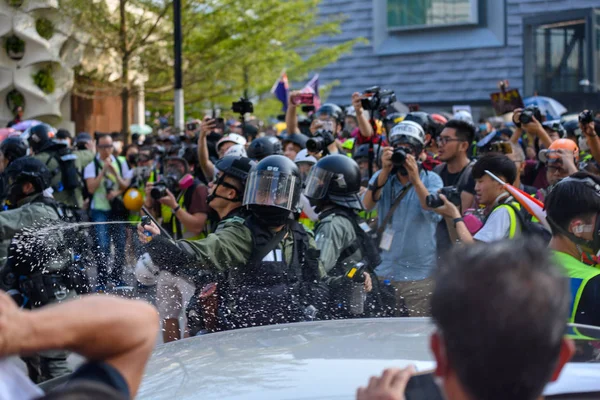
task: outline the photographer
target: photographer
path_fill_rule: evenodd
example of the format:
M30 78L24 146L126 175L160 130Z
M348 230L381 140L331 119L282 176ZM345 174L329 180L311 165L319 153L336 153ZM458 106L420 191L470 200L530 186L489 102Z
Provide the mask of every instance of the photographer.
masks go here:
M585 138L586 139L580 139L580 141L585 141L590 152L597 163L600 162L600 141L598 137L598 131L600 131L600 123L596 122L592 117L592 112L589 110L584 110L579 117L579 127ZM583 143L579 146L582 147Z
M170 157L165 160L164 169L164 174L158 182L148 182L145 189L145 205L156 216L160 216L163 228L177 239L200 239L204 237L204 232L209 210L207 203L208 189L190 174L189 165L185 159L177 157Z
M213 162L209 156L208 137L216 131L221 131L221 127L217 127L217 119L206 116L203 120L200 126L200 133L198 139L198 155L200 167L204 175L208 181L211 181L215 175L215 170ZM238 134L232 133L223 137L216 143L216 150L219 159L223 157L232 146L239 145L246 146L246 140Z
M521 207L504 188L503 185L491 178L485 171L489 171L505 182L511 184L515 182L517 171L516 166L506 155L497 153L489 153L480 158L473 167L472 172L476 182L475 189L481 204L491 210L482 222L482 228L473 232L466 225L457 206L450 201L444 194L438 195L443 202L442 206L432 209L437 213L445 217L452 237L456 236L459 241L466 244L471 244L477 241L492 242L507 238L511 239L520 236L522 228L519 217L515 214L520 211Z
M425 132L422 126L413 121L403 121L391 130L390 139L392 147L384 148L382 158L382 169L373 176L363 199L364 208L369 211L377 207L379 219L380 247L383 251L381 255L382 261L376 272L381 279L389 279L399 292L398 309L403 309L402 296L411 316L424 316L429 314L428 295L431 291L431 276L436 262L435 247L435 229L441 218L427 208L426 199L430 193L436 193L442 186L441 178L437 174L425 171L418 165L417 160L423 151L425 142Z
M355 91L352 96L352 104L354 108L356 115L357 124L360 131L360 135L357 139L357 145L359 145L370 142L372 140L377 139L377 137L373 137L374 133L373 129L369 121L365 115L363 106L362 101L363 95Z
M441 177L444 187L449 188L453 188L460 199L461 209L463 211L467 209L473 204L475 191L475 182L471 173L473 164L470 160L468 156L469 147L475 136L475 129L473 125L467 122L459 120L449 120L445 127L437 139L438 147L438 159L444 162L433 170ZM436 236L438 249L438 253L451 247L451 245L448 228L445 221L441 221L436 231Z

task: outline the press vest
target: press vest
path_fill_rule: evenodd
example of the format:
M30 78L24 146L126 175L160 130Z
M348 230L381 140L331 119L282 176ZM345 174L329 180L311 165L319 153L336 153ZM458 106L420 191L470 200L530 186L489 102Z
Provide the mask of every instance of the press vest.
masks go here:
M518 216L517 218L515 210L513 207L521 211L521 206L518 202L514 201L510 201L509 203L514 207L509 206L507 203L497 205L492 211L492 213L499 208L503 208L507 210L510 220L509 236L507 237L510 239L514 239L519 229Z

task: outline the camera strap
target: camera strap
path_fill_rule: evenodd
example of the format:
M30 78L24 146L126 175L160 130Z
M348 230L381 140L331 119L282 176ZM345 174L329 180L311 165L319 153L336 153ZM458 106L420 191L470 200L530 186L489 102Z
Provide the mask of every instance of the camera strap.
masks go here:
M413 187L412 183L408 183L402 190L398 195L392 204L382 223L377 232L379 237L382 235L390 221L395 211L398 207L402 200L408 193L408 191Z

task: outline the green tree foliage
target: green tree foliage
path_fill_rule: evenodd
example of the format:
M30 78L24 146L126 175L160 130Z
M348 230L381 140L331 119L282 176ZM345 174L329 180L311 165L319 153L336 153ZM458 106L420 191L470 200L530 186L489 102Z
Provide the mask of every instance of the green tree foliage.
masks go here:
M36 20L36 30L39 35L45 39L48 40L54 35L54 27L53 23L49 20L45 18L40 18Z
M53 93L55 90L55 81L52 75L52 67L50 64L43 67L37 72L32 76L34 82L44 93L49 94Z
M231 102L246 92L254 99L266 100L254 108L259 116L276 114L280 105L272 100L269 89L285 67L290 81L305 80L309 74L335 61L343 54L351 51L357 41L340 41L338 45L326 47L318 45L317 37L339 35L343 15L331 20L319 20L318 7L322 0L182 0L183 60L186 111L206 109L214 105L228 108ZM118 0L116 9L111 9L104 1L76 0L60 0L61 9L73 20L75 26L89 37L89 45L104 55L109 54L117 61L125 73L119 83L123 98L132 91L131 82L126 78L130 71L143 72L148 78L145 87L147 108L153 109L170 110L173 102L173 43L172 0ZM98 80L107 79L100 68L94 71L80 71ZM126 121L125 110L121 120Z

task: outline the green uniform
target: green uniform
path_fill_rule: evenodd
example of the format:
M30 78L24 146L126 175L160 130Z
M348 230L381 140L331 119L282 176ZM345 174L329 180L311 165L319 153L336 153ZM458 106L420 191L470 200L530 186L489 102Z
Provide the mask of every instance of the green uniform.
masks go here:
M315 238L317 247L321 252L320 258L328 275L333 276L338 276L343 275L358 262L364 258L360 248L355 251L344 259L339 260L343 250L348 248L356 242L357 238L353 224L347 218L332 214L319 222L315 230ZM338 269L333 269L338 265Z
M177 245L182 250L182 254L176 255L162 251L162 246L152 252L154 239L150 244L150 254L161 269L175 268L175 272L183 272L190 275L195 275L194 270L201 269L216 272L224 272L230 269L242 267L248 263L254 251L252 232L244 223L244 219L240 217L234 217L221 222L214 233L208 235L204 240L183 240L170 242ZM290 260L293 249L293 238L287 234L282 243L278 247L282 252L286 263ZM178 265L189 265L191 262L193 266L191 270L182 271ZM320 263L318 270L322 279L327 275ZM309 243L311 247L316 248L314 239L309 233Z
M16 209L0 212L0 265L2 269L11 267L5 265L10 244L13 237L26 228L40 223L56 221L60 219L57 213L53 207L37 200L43 195L37 194L28 197L20 201ZM71 372L66 360L69 353L62 350L49 350L24 358L28 368L30 377L38 383L67 374ZM48 249L48 254L52 254L46 265L40 266L50 273L62 270L70 260L69 254L63 253L59 254L52 250L58 248L64 242L62 233L58 229L36 238L34 246L43 246ZM76 292L68 289L60 293L60 300L70 299L76 297ZM55 295L49 293L50 299L49 303L59 302ZM4 276L6 271L0 269L0 276Z
M83 205L83 186L72 191L60 191L55 190L53 194L54 198L59 202L69 206L81 208ZM89 163L93 162L95 155L91 150L75 150L71 152L78 157L75 161L76 168L80 173ZM35 155L34 157L44 163L50 171L54 171L60 168L58 161L52 156L54 152L43 152ZM54 176L51 182L51 187L56 188L61 181L62 177L60 172Z

